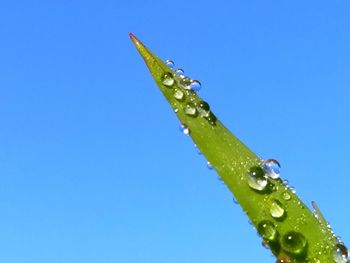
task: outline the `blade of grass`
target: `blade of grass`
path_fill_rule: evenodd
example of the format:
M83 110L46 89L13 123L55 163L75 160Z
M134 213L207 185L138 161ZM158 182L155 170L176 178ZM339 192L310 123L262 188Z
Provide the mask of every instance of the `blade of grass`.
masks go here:
M130 37L146 64L157 85L175 112L181 123L187 128L192 139L225 183L252 222L263 239L263 243L269 247L279 262L336 262L334 254L339 244L332 231L325 225L320 223L314 215L286 184L279 178L273 179L265 174L266 170L262 170L262 160L229 131L216 117L211 110L207 110L201 98L192 90L188 86L191 82L183 76L177 74L138 40L131 32Z

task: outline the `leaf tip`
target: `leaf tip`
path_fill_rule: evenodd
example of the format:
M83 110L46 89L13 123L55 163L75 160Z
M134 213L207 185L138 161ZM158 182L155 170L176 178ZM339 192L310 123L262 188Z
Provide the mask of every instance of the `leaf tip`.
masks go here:
M141 45L140 41L139 41L133 33L129 32L129 36L133 43L137 46Z

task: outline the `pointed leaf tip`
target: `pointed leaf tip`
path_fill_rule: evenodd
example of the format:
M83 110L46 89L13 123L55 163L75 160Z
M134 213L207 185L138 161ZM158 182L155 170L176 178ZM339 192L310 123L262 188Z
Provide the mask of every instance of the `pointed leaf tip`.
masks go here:
M137 46L139 46L141 43L140 42L133 33L129 32L129 36L133 43Z

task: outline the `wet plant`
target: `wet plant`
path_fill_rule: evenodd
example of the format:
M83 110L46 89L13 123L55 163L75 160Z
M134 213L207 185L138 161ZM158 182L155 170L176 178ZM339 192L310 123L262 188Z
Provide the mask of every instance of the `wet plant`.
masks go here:
M201 83L185 75L184 70L176 68L176 64L171 60L162 61L139 41L134 35L130 34L131 39L145 62L153 78L180 121L180 131L186 135L190 136L194 142L198 151L206 157L210 168L215 170L234 196L234 201L240 204L261 237L264 245L269 248L276 257L276 262L284 262L337 263L349 262L347 248L335 234L321 213L315 202L312 203L313 212L304 204L295 193L295 189L288 185L288 181L281 179L281 164L276 160L272 159L262 160L229 131L220 121L213 112L209 104L198 96L197 92L201 89Z

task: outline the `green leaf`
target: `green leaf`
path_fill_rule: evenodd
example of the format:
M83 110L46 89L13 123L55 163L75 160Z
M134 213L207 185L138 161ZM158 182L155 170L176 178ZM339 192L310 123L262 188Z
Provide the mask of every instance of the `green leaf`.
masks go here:
M345 261L335 261L335 255L337 248L339 253L339 246L338 241L315 205L315 212L311 212L308 208L280 178L274 179L269 176L262 160L257 156L237 138L216 118L211 109L208 111L200 97L189 87L191 80L179 75L142 44L134 35L130 34L131 39L145 62L157 85L173 109L182 124L189 129L189 134L194 142L225 183L252 222L263 239L263 243L270 248L272 252L280 262L347 262Z

